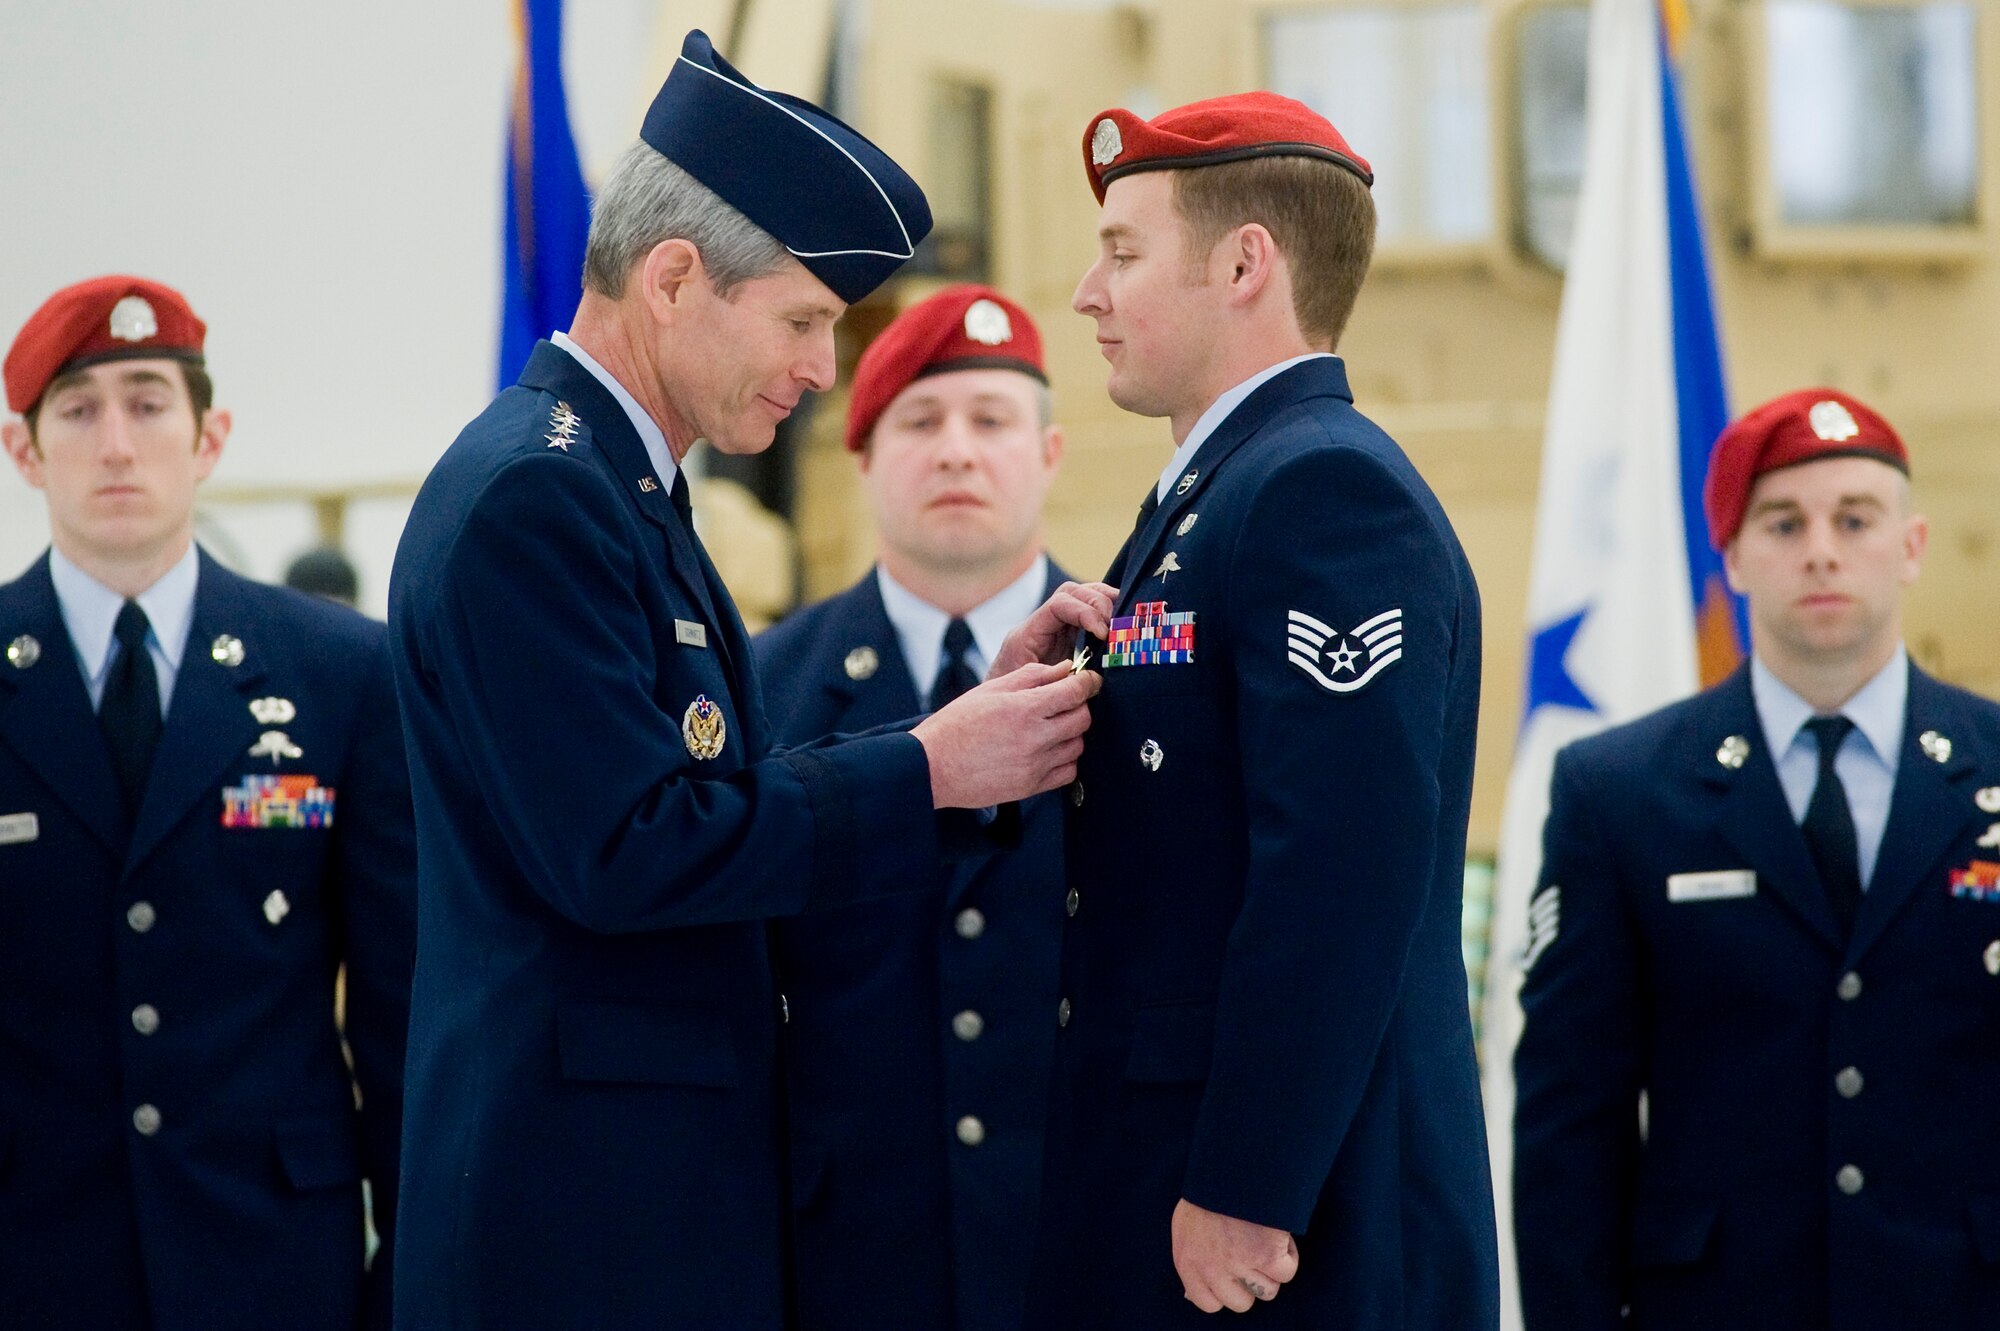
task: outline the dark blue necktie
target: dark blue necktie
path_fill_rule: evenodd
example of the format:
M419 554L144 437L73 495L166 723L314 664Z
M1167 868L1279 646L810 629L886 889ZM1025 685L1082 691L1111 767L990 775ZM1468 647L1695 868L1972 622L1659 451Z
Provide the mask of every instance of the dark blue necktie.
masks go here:
M965 657L973 643L973 634L964 619L955 618L950 621L944 636L939 670L929 696L928 709L935 712L981 682Z
M1844 935L1850 934L1861 901L1862 887L1860 879L1857 835L1844 787L1835 770L1835 759L1844 740L1854 728L1854 723L1843 716L1811 718L1804 726L1813 733L1818 747L1818 776L1802 825L1808 850Z
M136 814L163 726L156 672L145 641L151 625L138 603L128 600L121 608L113 630L119 653L111 664L98 714L128 814Z

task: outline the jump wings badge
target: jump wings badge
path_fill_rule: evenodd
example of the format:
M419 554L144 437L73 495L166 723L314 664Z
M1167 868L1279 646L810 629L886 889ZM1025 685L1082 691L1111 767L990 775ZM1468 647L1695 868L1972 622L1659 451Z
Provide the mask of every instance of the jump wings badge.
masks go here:
M1360 690L1402 655L1402 611L1398 606L1368 619L1350 631L1342 632L1311 616L1295 610L1288 612L1287 637L1288 659L1325 689L1342 695Z
M727 738L723 714L719 706L706 698L705 694L698 696L688 707L683 717L682 733L685 745L692 756L699 760L714 759L722 753Z

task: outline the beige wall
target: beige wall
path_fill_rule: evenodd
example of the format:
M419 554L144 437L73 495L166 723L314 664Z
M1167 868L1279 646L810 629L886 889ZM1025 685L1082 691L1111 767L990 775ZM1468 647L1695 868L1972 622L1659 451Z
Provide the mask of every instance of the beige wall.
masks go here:
M1068 311L1069 291L1091 254L1094 204L1083 177L1079 141L1094 112L1115 104L1167 106L1259 83L1258 16L1272 7L1247 0L1184 0L1084 11L991 0L871 0L858 123L902 161L925 161L928 80L941 76L982 81L994 92L995 281L1025 302L1043 326L1071 452L1047 515L1050 549L1076 571L1096 574L1121 542L1138 497L1171 448L1165 423L1126 417L1107 402L1089 323ZM1731 399L1738 408L1815 381L1850 389L1880 407L1908 435L1917 456L1917 496L1935 522L1930 564L1910 607L1909 639L1920 661L1969 686L2000 694L2000 598L1992 590L2000 507L2000 360L2000 243L1989 229L1959 261L1772 260L1750 245L1755 195L1746 135L1756 100L1748 35L1753 0L1695 0L1686 101L1717 286ZM1447 257L1382 254L1343 345L1360 405L1402 441L1450 510L1483 586L1487 625L1485 691L1472 847L1491 850L1520 702L1524 611L1542 418L1560 283L1498 243ZM837 410L820 413L818 435L803 455L799 531L809 597L837 589L867 565L872 548L850 461L838 448ZM1987 181L2000 180L2000 96L1982 98ZM1988 83L2000 66L2000 23L1981 26ZM1502 22L1523 0L1490 0ZM907 282L890 301L923 294Z

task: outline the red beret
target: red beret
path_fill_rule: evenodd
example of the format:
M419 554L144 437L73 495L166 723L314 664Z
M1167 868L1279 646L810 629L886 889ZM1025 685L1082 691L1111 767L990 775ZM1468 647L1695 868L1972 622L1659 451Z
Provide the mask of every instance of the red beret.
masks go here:
M1738 533L1756 480L1769 471L1823 459L1856 456L1872 458L1909 473L1906 445L1882 416L1852 396L1827 387L1792 392L1759 406L1726 428L1713 445L1706 475L1704 501L1711 546L1720 551Z
M960 285L944 289L901 313L866 349L856 369L848 409L845 441L848 451L862 451L878 417L912 381L931 374L966 369L1001 368L1021 371L1046 384L1042 344L1038 329L1025 310L1000 292L981 285Z
M1083 152L1093 191L1101 205L1109 183L1123 175L1142 170L1193 168L1265 156L1309 156L1335 162L1372 187L1372 170L1330 122L1301 102L1269 92L1257 91L1200 101L1164 112L1149 123L1125 109L1111 109L1094 118L1084 135Z
M206 327L179 293L164 285L138 277L117 275L89 279L55 293L32 315L18 333L3 363L8 408L19 414L30 410L53 380L64 373L108 360L165 357L201 364Z

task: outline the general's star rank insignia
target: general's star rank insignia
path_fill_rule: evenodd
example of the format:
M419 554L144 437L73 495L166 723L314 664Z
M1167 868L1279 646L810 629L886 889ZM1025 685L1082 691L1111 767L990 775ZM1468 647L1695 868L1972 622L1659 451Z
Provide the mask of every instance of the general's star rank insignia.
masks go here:
M566 402L558 401L551 415L549 423L550 433L546 436L549 448L559 448L567 452L570 444L575 442L575 432L581 420Z
M1288 659L1328 691L1345 694L1359 691L1402 655L1402 612L1399 606L1371 617L1351 631L1341 632L1316 618L1295 610L1288 613L1287 628Z
M715 759L723 752L726 739L726 728L721 708L703 695L699 695L689 705L684 715L682 729L684 742L690 754L699 760Z

